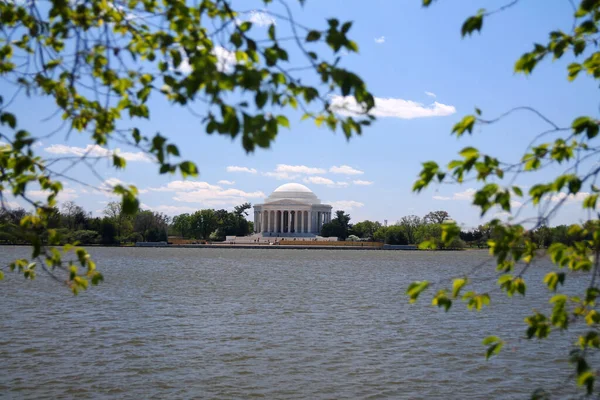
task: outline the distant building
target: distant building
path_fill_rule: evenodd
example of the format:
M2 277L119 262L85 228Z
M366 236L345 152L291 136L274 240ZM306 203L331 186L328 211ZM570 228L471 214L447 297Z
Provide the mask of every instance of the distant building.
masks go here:
M309 188L301 184L295 183L288 183L278 187L271 195L266 198L263 204L254 205L254 232L270 236L274 235L281 236L315 236L319 234L323 225L331 221L332 205L323 204Z

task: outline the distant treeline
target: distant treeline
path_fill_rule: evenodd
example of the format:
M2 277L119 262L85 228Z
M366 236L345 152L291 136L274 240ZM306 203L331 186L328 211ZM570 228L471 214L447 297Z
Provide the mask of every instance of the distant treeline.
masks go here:
M103 211L103 217L92 217L91 213L72 202L66 202L59 208L52 209L47 227L56 231L61 243L71 243L76 241L82 244L118 245L139 242L152 242L167 241L169 235L179 235L190 238L219 241L224 239L226 235L245 235L253 231L252 223L246 220L247 210L252 206L248 203L235 207L234 211L206 209L190 214L182 214L172 219L163 213L147 210L140 210L134 215L128 215L123 212L119 202L109 202ZM30 243L29 233L20 228L20 220L29 213L22 208L18 209L0 209L0 243L9 244L21 244Z
M93 217L81 207L72 202L66 202L60 208L55 208L50 215L49 228L56 231L62 243L72 243L76 241L82 244L116 245L140 242L153 242L168 241L168 236L175 236L186 239L213 241L222 241L227 236L244 236L253 233L253 223L245 219L252 204L247 203L234 207L233 211L209 209L202 209L192 213L181 214L172 218L162 213L148 210L141 210L132 216L122 212L121 204L117 202L109 202L102 212L104 217ZM481 225L473 230L464 231L449 245L444 246L441 240L442 224L452 218L446 211L433 211L422 217L412 215L401 218L395 225L383 226L380 222L367 220L354 224L350 224L350 215L342 211L336 211L336 217L322 227L321 235L327 237L336 237L342 240L353 240L378 241L390 244L420 244L426 241L434 243L439 248L487 247L487 241L495 236L490 225ZM19 223L28 212L23 209L0 209L0 243L9 244L22 244L29 243L28 232L20 228ZM567 226L561 225L554 227L542 226L527 233L541 249L558 242L570 245L581 238Z
M488 240L495 238L493 227L488 224L483 224L474 229L461 231L459 236L449 245L444 245L441 240L442 224L452 219L446 211L432 211L423 217L412 215L403 217L395 224L388 226L383 226L380 222L367 220L351 225L349 215L338 211L335 218L329 223L324 225L322 232L322 236L336 236L343 240L368 240L381 241L387 244L413 244L418 245L426 241L434 243L437 248L463 248L467 247L484 248L488 246ZM529 231L528 235L539 248L545 248L554 243L572 244L576 241L583 239L578 231L571 230L569 226L560 225L553 227L542 226Z

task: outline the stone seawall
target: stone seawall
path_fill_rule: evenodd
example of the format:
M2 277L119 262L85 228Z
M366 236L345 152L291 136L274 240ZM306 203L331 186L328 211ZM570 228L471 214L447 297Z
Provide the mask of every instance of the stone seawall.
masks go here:
M342 246L312 245L265 245L227 244L200 244L178 245L165 245L161 243L154 245L150 243L143 243L145 244L135 247L154 248L208 248L217 249L221 248L232 249L253 249L278 250L285 249L308 250L312 249L317 250L367 250L371 251L376 250L418 250L416 246L400 246L404 248L395 248L399 246L394 246L394 248L389 248L386 246L378 247Z

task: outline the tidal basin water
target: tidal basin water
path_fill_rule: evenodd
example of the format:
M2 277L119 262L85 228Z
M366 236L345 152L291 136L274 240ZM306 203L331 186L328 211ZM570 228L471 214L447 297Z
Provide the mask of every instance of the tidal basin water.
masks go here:
M431 306L431 296L409 305L404 293L409 282L424 279L436 281L464 274L489 257L484 251L449 252L199 249L91 248L91 252L105 276L105 283L76 297L41 273L33 283L9 273L0 285L0 399L107 398L130 399L251 399L507 399L526 398L540 385L553 390L554 398L567 398L577 392L569 376L571 369L566 359L574 339L570 334L558 334L546 342L524 340L525 325L523 319L535 307L546 310L547 292L540 281L546 268L534 267L526 274L531 283L526 298L508 300L495 288L493 266L473 273L476 289L491 291L492 305L483 313L467 311L463 305L455 305L448 314ZM499 357L486 362L481 339L495 333L507 341L506 347ZM0 247L1 265L29 253L24 247ZM532 303L534 295L543 294L543 300Z

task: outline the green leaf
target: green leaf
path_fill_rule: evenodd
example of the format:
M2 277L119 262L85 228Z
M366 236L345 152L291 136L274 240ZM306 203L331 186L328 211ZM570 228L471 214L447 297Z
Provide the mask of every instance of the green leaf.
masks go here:
M512 188L514 193L519 196L522 197L523 195L522 189L521 188L517 186L513 186Z
M486 351L486 360L495 355L499 354L503 346L503 343L495 343L488 347L488 348Z
M453 130L452 128L452 133L456 133L459 137L464 134L465 131L471 133L472 133L473 128L476 121L476 117L473 115L469 115L464 117L461 121L454 125Z
M280 116L277 116L277 120L278 124L284 127L289 128L290 128L290 124L288 118L282 115L278 115Z
M461 289L466 285L467 281L466 279L462 278L458 278L453 281L453 288L452 295L454 298L458 297L459 294Z
M483 345L489 345L489 346L486 351L486 360L495 355L499 354L504 344L504 343L499 337L495 336L487 336L482 342Z
M581 64L577 63L571 63L568 67L568 81L572 81L576 78L579 73L583 68Z
M319 31L312 30L307 34L306 41L308 42L312 42L317 41L321 38L321 34Z
M198 175L198 171L197 166L193 163L189 161L185 161L181 163L180 162L179 167L183 177L192 176L196 176Z
M462 149L459 154L466 159L477 158L479 157L479 152L476 148L472 147L467 147L463 149Z
M429 282L425 281L421 281L423 282L414 282L410 284L406 292L406 293L409 297L409 299L410 303L414 303L417 299L420 294L429 287Z
M480 31L482 27L483 21L483 14L479 14L474 16L469 17L464 23L461 29L461 34L463 37L471 34L475 31Z
M276 24L272 24L269 26L268 33L269 39L273 40L274 41L276 40L275 25Z
M13 129L15 129L16 125L16 118L13 114L4 112L0 116L0 122L3 124L7 124Z
M596 207L597 202L599 194L593 194L586 197L583 202L583 208L595 209Z
M488 345L496 342L500 342L501 340L499 337L495 336L489 336L485 338L484 338L482 342L483 345Z
M168 144L166 148L167 153L177 157L180 155L178 148L178 147L172 144Z
M126 160L122 157L118 156L117 154L113 154L113 164L116 168L121 169L125 168L126 164Z
M593 389L595 378L595 372L592 370L587 370L578 375L577 380L577 384L580 386L586 386L586 387L588 394L591 394Z

